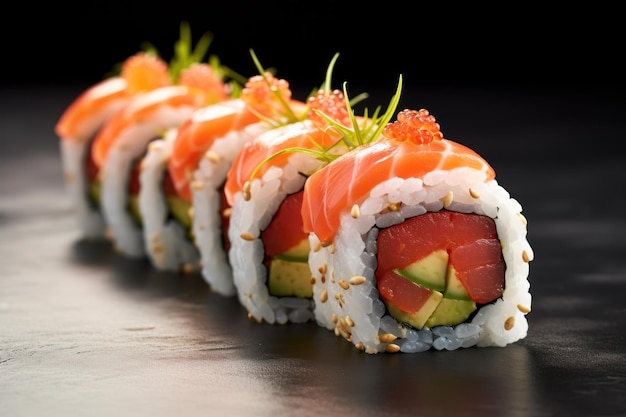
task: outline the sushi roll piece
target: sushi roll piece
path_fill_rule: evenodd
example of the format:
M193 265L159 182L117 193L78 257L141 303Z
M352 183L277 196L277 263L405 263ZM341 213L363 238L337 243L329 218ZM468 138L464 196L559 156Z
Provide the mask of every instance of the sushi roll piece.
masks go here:
M232 270L232 278L240 302L246 309L250 318L260 322L284 324L288 322L306 322L313 318L311 276L307 260L309 249L307 236L302 229L300 213L303 186L307 175L319 167L321 162L314 157L303 153L293 153L284 158L267 163L250 182L250 177L256 166L279 150L294 146L305 147L317 143L328 147L334 140L307 120L269 131L259 136L242 149L229 172L225 189L230 213L230 218L227 230L229 243L228 257Z
M109 234L115 248L124 255L135 258L143 258L147 256L143 234L143 221L138 201L141 184L139 178L141 162L147 151L149 143L161 137L167 130L178 127L198 109L218 100L226 99L228 94L220 77L209 64L196 62L195 57L205 55L193 52L190 56L186 53L176 57L170 65L172 85L159 88L137 97L115 114L111 118L95 138L91 151L93 160L100 171L98 177L102 210ZM180 67L181 62L187 65Z
M530 261L535 257L527 239L527 223L520 204L496 181L494 169L475 151L458 143L444 138L434 117L423 110L402 110L395 121L387 125L379 139L337 159L312 175L305 184L302 211L304 228L309 234L311 250L309 257L314 283L315 318L318 323L367 353L392 352L415 352L429 350L452 350L474 346L504 346L524 338L528 330L526 315L531 309L528 275Z
M261 68L261 74L249 78L238 97L199 109L181 125L176 136L168 163L168 172L173 188L168 197L173 211L177 212L175 217L188 228L192 239L199 250L203 277L213 291L225 296L235 295L231 268L227 258L228 241L225 237L225 228L228 224L228 217L224 215L224 198L223 189L227 173L244 144L260 134L273 128L300 120L304 117L306 104L292 99L288 82L275 77Z
M214 86L206 85L204 91L214 91L211 103L194 111L177 126L167 130L163 137L149 142L147 152L141 161L139 175L138 207L142 224L143 237L146 253L154 268L161 271L192 273L200 271L200 254L192 232L190 211L192 206L187 198L189 190L188 183L185 183L185 189L179 192L174 184L170 167L180 161L180 143L186 143L187 137L207 133L197 127L212 107L220 117L223 113L216 109L222 109L221 104L232 100L229 95L223 94L227 90L231 91L231 87L224 84L225 75L220 66L215 63L211 67L218 76L203 74L206 79L212 81ZM253 114L249 119L259 120ZM192 143L196 144L201 141L197 138Z
M145 246L149 258L154 268L161 271L192 273L199 270L199 252L189 235L188 227L172 217L170 207L175 203L170 201L173 187L167 172L167 161L170 156L174 141L178 132L175 127L167 131L164 136L149 143L147 154L143 157L139 176L140 186L138 196L139 211L141 215Z
M313 319L313 292L308 256L310 251L308 234L303 229L301 210L304 186L308 177L337 156L352 149L344 135L355 122L363 127L362 140L368 140L366 132L373 132L378 124L384 125L394 111L385 112L385 121L351 117L348 112L344 92L324 88L307 100L310 109L306 120L268 131L245 145L230 169L225 187L227 202L230 207L230 219L228 229L230 247L228 254L239 301L254 321L272 324L303 323ZM334 124L330 126L327 119L332 119Z
M55 126L55 132L59 137L65 187L73 209L76 213L78 229L81 238L90 239L101 239L105 237L106 226L101 210L96 179L98 171L91 158L91 145L94 137L111 116L128 104L134 96L171 84L167 71L167 64L154 55L144 52L140 52L128 58L122 63L119 75L112 76L91 86L77 97L64 111Z

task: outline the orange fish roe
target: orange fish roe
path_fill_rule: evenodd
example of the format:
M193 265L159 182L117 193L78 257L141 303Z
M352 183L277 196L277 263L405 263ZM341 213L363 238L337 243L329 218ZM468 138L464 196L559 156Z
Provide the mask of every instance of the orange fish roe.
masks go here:
M318 91L317 94L308 98L307 103L310 109L307 118L312 121L315 126L321 130L325 130L328 135L335 136L341 136L340 132L335 128L329 126L329 122L315 110L319 110L327 116L331 118L337 123L347 127L351 125L351 121L349 115L346 105L345 97L342 91L336 89L330 92L323 90Z
M440 126L436 121L435 117L431 115L426 109L415 110L405 109L398 114L397 121L389 124L384 128L383 133L386 137L398 141L404 141L409 140L417 144L426 144L435 140L439 140L443 139L443 135L440 130Z
M222 78L209 64L201 63L196 63L187 68L182 70L179 77L178 84L184 85L197 88L203 91L207 96L207 104L212 104L229 99L228 89Z
M284 103L288 102L291 98L292 93L289 84L286 80L275 78L270 72L266 72L262 75L257 75L249 78L241 92L241 99L255 110L266 116L270 116L276 112L284 108Z
M144 52L140 52L124 60L122 67L121 76L127 81L128 85L127 89L130 94L134 94L149 91L161 87L171 85L172 81L169 75L168 67L167 63L157 56Z

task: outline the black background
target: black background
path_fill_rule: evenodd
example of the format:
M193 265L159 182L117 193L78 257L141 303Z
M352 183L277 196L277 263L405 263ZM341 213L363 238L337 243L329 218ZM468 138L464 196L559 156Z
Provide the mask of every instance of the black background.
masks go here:
M392 95L401 73L407 88L476 88L494 90L548 91L566 94L595 94L611 100L619 100L623 92L624 65L621 60L623 32L620 14L608 7L587 4L559 9L543 4L527 3L483 6L476 3L354 2L305 2L301 1L265 2L202 1L142 2L98 0L70 5L60 1L36 6L28 2L13 4L0 29L3 41L1 85L79 84L87 86L102 78L114 65L140 49L145 41L152 43L165 58L170 58L183 20L191 24L194 42L205 32L211 32L214 37L209 53L217 55L223 63L246 77L257 73L248 50L253 48L264 66L276 68L278 76L307 91L323 81L327 65L335 52L341 53L332 78L338 86L345 80L356 93L380 87Z

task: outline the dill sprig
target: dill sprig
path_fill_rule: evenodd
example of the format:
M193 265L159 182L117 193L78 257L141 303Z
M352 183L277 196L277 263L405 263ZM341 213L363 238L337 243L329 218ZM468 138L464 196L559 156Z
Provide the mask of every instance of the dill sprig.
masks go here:
M355 114L347 89L347 82L343 82L343 94L351 125L350 127L345 126L318 109L312 109L327 121L330 127L336 128L342 136L330 146L325 147L311 139L312 148L298 147L291 147L282 149L267 157L257 165L250 175L249 179L244 186L244 190L250 190L250 183L255 177L261 167L277 157L289 153L299 153L311 155L323 163L318 169L320 169L342 155L366 144L376 141L380 136L382 131L394 115L400 100L403 79L400 74L396 92L392 97L386 110L381 116L382 107L378 105L371 117L368 116L368 109L364 108L364 114L361 118L361 125ZM330 92L330 73L336 59L336 55L330 63L325 83L322 88ZM249 191L243 195L249 200ZM343 145L344 149L337 149ZM314 173L305 173L309 176Z

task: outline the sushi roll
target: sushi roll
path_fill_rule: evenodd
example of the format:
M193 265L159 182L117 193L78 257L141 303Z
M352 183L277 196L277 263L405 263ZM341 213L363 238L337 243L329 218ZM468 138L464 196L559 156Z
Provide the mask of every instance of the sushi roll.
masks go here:
M78 96L64 111L55 126L55 132L59 137L65 187L70 199L71 204L76 213L77 223L81 238L90 239L100 239L105 237L106 225L100 207L99 192L96 186L97 169L91 158L91 145L94 137L111 117L129 103L131 99L135 96L166 85L170 83L166 64L155 56L144 52L140 52L124 60L120 74L108 78L93 85Z
M151 91L134 98L129 104L113 115L95 138L91 150L92 158L99 172L96 182L99 184L101 205L108 235L117 251L124 255L135 258L145 258L147 254L144 243L142 225L143 221L138 201L139 200L141 159L145 156L150 142L160 137L169 129L177 127L196 110L213 102L226 99L228 94L219 74L208 64L197 61L203 57L208 47L209 34L205 34L193 51L189 50L190 37L188 26L181 26L181 38L176 49L177 54L170 64L169 69L172 84Z
M398 114L396 122L387 125L379 139L337 159L312 175L305 184L302 211L304 228L309 234L311 250L309 257L314 283L315 321L367 353L392 352L411 352L489 346L504 346L524 338L529 330L526 316L531 307L528 276L530 261L535 257L527 239L527 224L520 204L496 181L494 169L473 150L443 137L438 122L425 110L404 110Z
M239 301L253 320L270 324L303 323L313 319L313 296L308 256L310 251L308 234L303 230L301 211L304 185L311 174L333 159L352 148L341 132L349 131L353 121L364 127L364 131L373 132L380 121L351 117L347 110L347 103L343 92L324 88L306 101L310 108L306 120L268 131L245 145L228 173L225 192L230 210L228 233L230 244L228 254ZM389 120L392 110L382 115ZM327 118L333 120L334 125L329 125ZM366 140L368 134L363 134L362 139Z
M261 68L261 74L249 78L239 97L199 109L181 125L176 136L168 163L168 173L174 188L169 198L177 208L177 218L190 229L191 238L199 249L203 277L213 291L226 296L235 295L231 268L227 258L228 243L223 226L227 227L228 218L223 216L224 204L223 189L227 173L244 144L260 134L273 128L302 119L304 114L305 104L291 98L291 92L286 81L275 77Z
M207 80L211 80L214 86L206 85L204 91L213 91L212 103L195 110L177 126L167 130L163 137L152 141L148 144L147 152L141 161L139 179L138 207L142 224L143 237L146 253L156 270L189 273L199 272L201 266L200 255L192 233L189 198L182 198L183 192L189 190L188 185L182 192L176 188L170 168L180 161L181 143L185 143L188 137L199 133L198 125L210 109L222 109L222 104L231 101L230 96L223 93L231 88L224 83L225 76L219 65L211 65L217 75L203 74ZM254 115L248 119L258 120ZM197 137L194 144L200 141Z
M140 185L138 196L139 209L142 220L142 227L147 254L154 268L161 271L192 273L199 269L199 253L193 242L189 237L188 227L173 218L170 209L171 205L170 198L173 187L167 173L167 164L178 129L172 128L167 131L164 136L149 143L147 153L142 159L139 177Z
M121 253L130 257L146 257L146 252L144 246L141 217L137 202L140 185L139 178L139 164L146 151L148 144L168 129L177 127L197 109L205 105L205 98L200 90L183 85L173 85L155 90L139 97L112 117L112 118L96 137L92 149L93 159L100 170L99 178L101 190L101 201L103 213L114 246Z
M309 251L307 235L302 230L300 211L303 186L307 175L319 167L320 161L303 153L294 153L285 158L266 164L250 182L250 175L258 164L278 150L293 146L311 146L314 142L328 147L334 140L307 120L269 131L259 136L242 149L229 172L225 188L230 214L228 229L229 250L228 256L239 301L246 309L250 318L260 322L284 324L288 322L304 322L312 319L312 291L307 257Z

